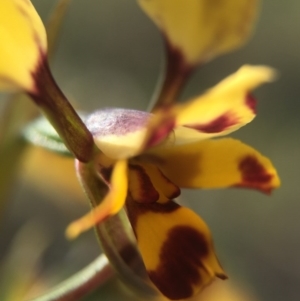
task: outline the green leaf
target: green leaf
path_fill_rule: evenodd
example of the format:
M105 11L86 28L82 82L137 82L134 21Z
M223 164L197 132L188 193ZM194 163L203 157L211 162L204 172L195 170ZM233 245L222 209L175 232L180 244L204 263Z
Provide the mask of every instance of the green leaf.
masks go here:
M23 132L23 136L26 141L34 145L42 147L46 149L65 156L73 156L70 152L66 147L61 139L55 130L45 117L42 116L32 122L27 126L25 128Z

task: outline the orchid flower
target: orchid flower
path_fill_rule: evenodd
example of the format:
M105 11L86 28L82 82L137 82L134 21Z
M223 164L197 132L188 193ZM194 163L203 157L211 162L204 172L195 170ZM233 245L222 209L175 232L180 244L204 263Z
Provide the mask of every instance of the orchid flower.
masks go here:
M83 123L55 83L47 63L46 37L42 23L29 0L2 0L0 4L0 35L5 38L0 49L0 88L12 90L21 89L29 94L55 128L70 151L75 157L78 178L95 207L91 212L69 225L66 232L68 237L72 238L109 218L125 208L149 277L156 289L169 299L178 300L194 296L217 277L223 279L227 277L216 256L209 228L199 216L190 209L175 203L181 188L215 188L244 187L268 193L281 184L277 173L270 160L251 147L233 138L214 139L235 131L252 121L256 115L255 100L251 93L255 88L274 79L276 71L266 66L244 66L204 93L182 104L174 104L188 76L199 65L219 55L235 49L244 43L249 35L256 15L256 1L244 0L222 0L217 3L207 0L192 0L188 3L183 0L138 0L141 6L163 33L167 51L167 70L164 83L152 113L116 108L103 109L90 114ZM102 199L103 187L99 188L100 182L106 184L107 192Z
M190 209L178 205L174 199L180 195L180 188L212 188L243 187L255 189L268 193L279 185L279 180L275 169L269 160L251 147L231 138L211 139L234 131L251 121L255 115L255 100L248 92L259 84L272 80L273 70L262 66L244 66L234 74L227 78L203 95L185 104L159 110L153 114L134 110L116 109L101 110L90 115L86 121L87 126L93 135L95 143L102 152L98 157L94 172L109 186L109 192L99 206L89 214L70 225L66 233L72 238L118 211L125 205L129 219L136 235L138 245L150 278L163 294L172 299L182 299L192 296L217 276L223 280L226 276L215 255L209 229L202 219ZM82 165L78 160L77 168L80 175Z

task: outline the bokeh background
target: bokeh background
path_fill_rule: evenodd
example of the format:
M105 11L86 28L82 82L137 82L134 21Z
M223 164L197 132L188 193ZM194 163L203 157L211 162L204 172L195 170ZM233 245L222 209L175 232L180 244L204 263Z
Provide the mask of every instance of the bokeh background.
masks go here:
M275 83L263 86L254 93L259 100L257 118L250 124L233 135L256 148L271 159L277 168L282 181L282 187L270 196L247 190L233 189L209 191L183 191L183 200L204 218L212 230L218 255L232 282L239 289L252 296L251 300L298 301L300 297L300 199L300 183L299 179L300 163L300 80L300 2L293 0L264 0L261 6L261 11L254 35L246 46L235 52L218 58L197 70L185 88L182 100L199 94L244 64L265 64L275 67L281 75ZM74 0L66 19L58 50L53 63L53 72L60 86L78 108L88 111L110 106L145 110L154 90L161 67L163 56L162 41L156 28L140 10L135 1L115 0ZM0 260L5 261L13 245L20 243L30 253L40 242L40 234L49 238L42 256L43 270L39 286L44 287L54 284L90 262L100 252L92 231L71 243L66 240L63 233L67 224L87 210L88 206L77 188L66 184L72 172L60 178L66 172L64 162L56 163L48 158L45 163L40 151L33 156L31 151L15 184L0 225ZM92 300L125 300L121 293L111 291L115 283L110 283ZM35 0L34 2L44 21L54 4L54 0ZM41 233L16 241L16 237L22 236L20 232L29 222L37 225ZM21 252L20 258L26 260L27 252Z

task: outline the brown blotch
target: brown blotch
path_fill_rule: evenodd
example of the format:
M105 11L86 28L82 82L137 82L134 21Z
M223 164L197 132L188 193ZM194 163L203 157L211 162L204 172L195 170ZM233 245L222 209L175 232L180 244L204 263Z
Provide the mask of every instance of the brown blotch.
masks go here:
M217 133L221 132L234 125L237 123L237 120L234 118L228 113L223 115L222 115L217 118L214 120L206 124L185 125L185 127L191 128L205 133Z
M119 254L122 259L126 262L134 262L136 254L136 247L134 245L130 244L127 244L121 249Z
M188 226L178 226L169 231L167 240L162 247L160 255L160 264L156 270L148 271L149 276L152 281L163 294L167 297L174 300L187 298L192 296L194 292L193 287L202 282L199 269L204 268L201 261L208 255L209 251L208 243L204 236L194 229Z
M142 167L143 166L130 164L129 167L129 191L134 200L135 201L141 203L151 203L156 202L159 198L159 194L154 187L149 176L148 175ZM131 185L132 180L130 176L130 171L135 172L137 176L139 181L137 185L138 185L138 191L133 192L132 189L133 189L133 185Z
M149 212L169 213L174 211L180 208L180 205L179 205L173 201L170 201L166 203L154 203L148 204L138 203L133 200L129 197L126 200L126 204L125 204L127 212L127 215L129 219L134 231L135 231L136 225L139 215Z
M256 104L257 104L256 100L253 96L252 94L248 93L246 96L246 105L251 109L254 114L256 114L257 113L256 108Z
M236 186L245 187L249 187L258 189L266 193L270 193L270 188L266 188L265 185L269 183L272 180L273 176L268 173L263 166L258 160L256 157L252 156L247 156L241 160L239 164L239 170L241 171L242 175L242 183L241 183Z

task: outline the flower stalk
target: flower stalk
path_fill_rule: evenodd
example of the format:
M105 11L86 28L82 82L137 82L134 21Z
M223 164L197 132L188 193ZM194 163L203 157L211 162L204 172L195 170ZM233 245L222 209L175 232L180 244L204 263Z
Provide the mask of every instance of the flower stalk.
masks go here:
M154 111L164 106L168 106L176 102L179 96L182 91L185 84L196 67L187 63L182 53L177 49L170 44L166 38L165 40L165 49L166 53L164 62L165 61L162 74L159 80L157 88L150 103L149 107L149 111Z
M73 153L76 158L82 162L87 162L92 158L94 147L93 137L87 128L54 80L45 57L43 57L42 61L33 76L35 81L35 89L31 92L28 93L43 112L61 137L68 149Z

